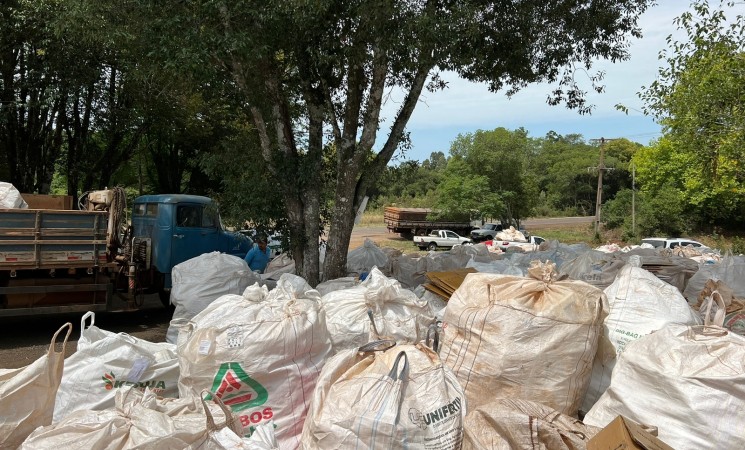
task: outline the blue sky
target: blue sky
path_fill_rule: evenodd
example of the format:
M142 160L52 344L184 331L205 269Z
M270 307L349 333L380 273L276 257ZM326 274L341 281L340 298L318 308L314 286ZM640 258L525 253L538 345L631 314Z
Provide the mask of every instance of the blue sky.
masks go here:
M434 151L448 152L451 143L458 134L501 127L510 129L525 128L531 137L542 137L551 130L563 135L575 133L583 135L585 139L602 138L625 138L645 144L661 136L659 124L641 113L642 103L637 94L643 86L648 86L654 81L662 62L658 58L659 51L667 48L665 40L670 33L678 40L685 38L685 33L675 29L673 19L689 8L689 0L660 0L657 5L650 8L639 18L644 38L630 40L630 60L614 64L604 61L597 62L590 71L605 70L605 93L588 92L587 99L596 106L592 114L583 116L562 106L550 106L546 104L546 96L553 89L551 84L530 85L510 99L503 93L490 93L486 86L462 80L452 73L443 74L449 85L447 89L434 93L424 92L408 126L413 146L404 159L423 160ZM389 125L403 95L391 93L382 111ZM745 13L745 5L741 2L725 14L732 19L738 13ZM630 108L628 115L615 109L615 105L620 103ZM383 141L388 128L384 125L378 140ZM712 7L718 4L718 0L709 0ZM589 88L591 83L587 80L583 85Z

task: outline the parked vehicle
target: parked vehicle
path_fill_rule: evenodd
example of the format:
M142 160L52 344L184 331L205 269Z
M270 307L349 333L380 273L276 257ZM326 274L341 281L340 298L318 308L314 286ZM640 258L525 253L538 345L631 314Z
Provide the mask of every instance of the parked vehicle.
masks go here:
M486 245L491 246L498 246L501 250L506 252L510 248L520 248L525 251L534 251L538 250L538 246L546 240L544 238L537 236L526 236L526 241L518 241L498 240L486 241Z
M481 228L473 230L470 235L471 239L474 243L479 242L486 241L494 238L497 233L503 230L503 227L501 223L487 223L483 225L482 224Z
M124 191L119 188L89 193L81 202L82 210L44 209L0 209L0 316L11 316L65 312L133 310L141 306L144 294L158 292L167 305L173 266L206 252L219 251L244 257L251 242L244 236L223 229L215 203L207 197L184 195L155 195L138 197L133 204L131 227L126 224L126 200Z
M421 250L427 249L431 251L434 251L441 247L446 248L450 248L456 245L470 243L470 239L463 237L452 231L448 230L435 230L427 236L416 236L413 238L414 244L418 246Z
M691 239L683 238L670 238L655 237L649 238L642 239L641 243L651 245L656 248L669 248L671 249L680 246L687 246L689 245L695 248L708 248L707 246L697 241Z
M428 219L433 210L426 208L403 208L390 206L384 208L384 220L389 231L397 233L408 240L414 236L425 236L434 230L446 229L467 235L472 230L480 226L480 221L476 220L472 221L454 220L443 219L435 220Z

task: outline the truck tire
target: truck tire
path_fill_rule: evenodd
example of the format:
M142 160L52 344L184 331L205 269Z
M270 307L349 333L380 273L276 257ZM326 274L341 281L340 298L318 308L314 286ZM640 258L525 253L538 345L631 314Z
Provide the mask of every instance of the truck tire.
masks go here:
M438 245L434 242L430 242L427 248L430 251L436 251L438 247Z

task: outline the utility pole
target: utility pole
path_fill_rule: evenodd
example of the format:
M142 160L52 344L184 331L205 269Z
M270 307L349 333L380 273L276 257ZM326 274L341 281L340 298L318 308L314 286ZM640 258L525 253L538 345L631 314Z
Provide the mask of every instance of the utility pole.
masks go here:
M604 157L605 143L616 139L609 139L602 138L598 139L590 139L591 142L600 142L600 156L599 163L597 167L598 175L598 179L596 199L595 231L597 235L600 230L601 212L602 196L603 176L604 172L611 169L605 167L604 162Z
M636 236L635 217L635 165L632 161L631 165L632 169L632 232L634 236Z

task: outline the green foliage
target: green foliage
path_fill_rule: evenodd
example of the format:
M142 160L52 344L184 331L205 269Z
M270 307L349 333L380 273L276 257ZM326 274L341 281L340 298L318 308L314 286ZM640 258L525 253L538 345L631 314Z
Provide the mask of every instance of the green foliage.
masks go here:
M664 51L659 55L668 65L659 70L659 77L649 88L645 88L641 95L646 104L646 111L656 117L663 126L664 137L639 159L638 166L645 181L644 189L652 193L662 185L670 184L682 192L684 203L691 205L703 223L743 223L745 219L745 114L745 75L745 18L738 16L731 22L726 18L726 8L732 6L733 2L720 2L719 7L711 8L706 0L693 2L692 9L676 19L675 24L687 34L687 41L675 41L669 38L670 52Z
M437 188L437 199L435 207L441 217L469 219L474 216L498 217L505 208L498 194L491 190L489 180L486 176L475 174L464 160L458 157L454 157L449 160L443 179Z
M477 190L475 182L471 183L470 190L461 189L458 193L463 199L469 199L469 204L480 205L470 207L485 217L499 217L505 223L518 222L531 214L539 195L537 179L528 167L530 155L534 149L525 129L510 131L504 128L498 128L491 131L479 131L458 136L451 145L451 157L446 172L449 177L478 179L480 184L487 183ZM448 198L452 191L442 189L437 191L441 202L452 203L454 199Z
M607 228L612 229L622 228L625 238L642 237L657 235L680 236L691 230L690 215L686 213L685 203L682 194L673 187L665 186L654 195L644 192L638 192L636 196L636 233L633 232L632 223L632 190L624 190L618 193L614 199L604 203L602 211L602 218Z

